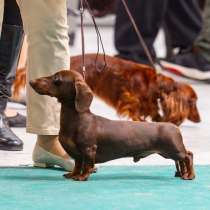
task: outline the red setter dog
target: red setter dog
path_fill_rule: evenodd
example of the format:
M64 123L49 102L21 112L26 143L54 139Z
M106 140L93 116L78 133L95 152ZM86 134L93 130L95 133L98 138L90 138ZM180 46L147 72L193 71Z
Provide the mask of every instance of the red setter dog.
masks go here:
M148 119L161 122L171 122L177 125L179 125L186 119L196 122L200 122L200 116L197 107L197 96L194 90L189 85L177 82L172 79L161 74L157 74L150 66L143 65L133 62L121 59L116 57L106 56L106 65L104 69L104 56L99 54L96 62L96 54L86 54L85 59L86 70L85 77L87 83L93 91L93 93L115 109L119 115L128 117L136 121L144 121ZM71 57L71 69L75 70L81 73L81 67L82 55ZM16 85L19 81L15 81L14 90L17 94L20 85ZM21 70L19 74L21 74L23 78L23 71Z
M153 121L160 121L171 122L179 126L186 118L194 122L200 122L200 116L197 107L197 96L194 90L189 85L177 82L172 79L161 74L157 74L150 66L142 65L115 57L106 56L106 66L104 69L104 59L103 55L99 55L96 62L96 54L87 54L85 57L86 73L85 77L86 81L94 93L96 95L114 108L115 108L118 114L123 116L127 116L133 120L137 120L144 121L149 118ZM82 56L75 56L71 58L71 69L81 72L81 64Z

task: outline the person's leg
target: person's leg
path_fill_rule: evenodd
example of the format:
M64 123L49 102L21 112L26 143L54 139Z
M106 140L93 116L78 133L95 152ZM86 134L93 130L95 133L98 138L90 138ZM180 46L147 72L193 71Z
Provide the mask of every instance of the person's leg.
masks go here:
M201 30L202 26L202 16L198 0L178 0L174 1L169 1L168 5L168 9L166 13L165 22L166 28L167 26L167 31L171 40L172 49L173 48L180 47L178 48L184 49L192 45L195 40L198 36Z
M155 56L153 45L154 41L162 23L165 13L167 8L168 0L133 0L131 1L127 1L128 6L135 20L138 27L141 32L148 47L153 56ZM115 36L115 45L120 57L138 62L148 63L145 53L143 49L140 45L139 40L132 26L127 14L121 1L117 1L116 13Z
M210 0L207 0L204 12L204 21L202 30L199 36L195 42L194 46L200 49L201 50L199 50L203 57L210 63Z
M73 46L75 41L76 31L77 25L76 20L77 18L73 12L73 10L77 10L78 8L78 4L79 4L78 0L67 0L67 8L68 22L69 28L68 32L69 38L69 46Z
M4 0L0 0L0 38L1 36L1 32L3 21L4 7Z
M205 9L206 1L207 0L198 0L199 5L201 10L203 11Z
M178 74L187 77L194 79L201 80L210 80L210 13L209 15L210 7L210 0L206 0L206 7L204 11L204 21L202 30L199 36L191 47L193 47L192 48L185 52L173 57L169 60L161 62L165 68L173 71L174 72L178 72Z
M7 121L5 115L5 111L8 99L11 95L11 87L15 77L18 60L22 44L23 38L23 31L22 22L19 10L15 0L6 0L4 6L4 11L0 42L0 122L1 120L0 127L0 149L5 150L23 150L23 143L12 131L8 126Z
M3 42L10 47L9 52L10 50L11 55L10 59L8 56L8 61L11 65L7 64L8 68L7 67L8 75L4 74L3 80L5 80L5 83L9 94L8 97L11 97L12 86L16 76L16 72L18 64L20 53L22 48L24 35L23 32L22 19L20 13L19 8L16 2L16 0L5 0L4 16L3 23L3 35L5 32L5 36L9 36L8 35L6 31L8 29L13 31L13 36L17 39L17 43L14 43L14 39L13 41L10 36L9 40L8 38L8 44L5 39ZM25 127L26 125L26 117L20 114L15 110L10 109L6 108L7 103L9 98L5 98L5 100L0 101L0 104L5 106L5 113L7 122L10 127ZM19 42L18 44L18 40L19 38Z
M20 8L28 44L28 57L27 80L27 132L38 134L38 140L33 157L35 162L48 164L49 151L61 157L66 157L65 152L61 146L57 152L59 143L57 137L59 130L59 122L60 106L56 99L46 96L42 96L35 93L29 85L28 81L39 77L51 75L60 70L70 68L69 57L68 33L67 20L67 12L66 1L62 0L17 0ZM41 155L45 158L40 159L40 147L43 152L43 149L48 151L47 155ZM68 158L69 167L62 166L69 170L74 166Z

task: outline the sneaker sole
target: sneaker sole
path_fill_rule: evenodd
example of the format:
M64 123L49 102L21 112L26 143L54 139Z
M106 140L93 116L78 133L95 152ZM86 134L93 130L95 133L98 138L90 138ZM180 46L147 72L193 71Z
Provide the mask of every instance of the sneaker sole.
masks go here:
M11 124L8 122L9 127L16 128L26 128L26 124Z
M165 61L160 61L164 68L165 68L171 72L176 74L179 75L187 77L193 79L199 80L206 81L210 80L210 69L209 72L202 72L199 70L195 68L191 68L185 67L175 64L170 63Z
M19 146L20 147L14 146L9 146L11 147L7 146L9 147L4 146L0 146L0 150L7 151L22 151L23 149L22 145L21 147Z

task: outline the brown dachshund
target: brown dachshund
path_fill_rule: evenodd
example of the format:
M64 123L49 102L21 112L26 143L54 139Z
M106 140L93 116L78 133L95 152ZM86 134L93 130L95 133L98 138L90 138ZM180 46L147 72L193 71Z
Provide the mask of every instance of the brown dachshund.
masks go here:
M95 95L96 95L116 110L119 115L126 116L135 121L144 121L148 119L160 122L171 122L177 125L179 125L186 119L196 122L200 122L200 116L197 107L197 96L194 90L189 85L177 82L172 79L161 74L156 74L152 68L148 66L121 59L116 57L106 56L106 61L107 65L104 69L104 59L103 55L99 55L96 63L96 54L88 54L85 56L86 70L86 81ZM17 79L14 84L14 92L16 97L18 96L22 85L25 86L25 70L21 70L17 72ZM81 66L82 56L75 56L71 58L71 68L81 73Z
M43 77L30 82L30 84L35 91L40 94L56 97L61 104L61 113L59 139L62 145L69 155L75 159L75 167L73 172L65 175L66 178L71 178L75 180L83 181L87 180L90 175L94 170L94 163L101 163L115 159L126 157L133 157L134 163L149 155L156 153L166 158L175 160L177 170L176 175L183 179L190 180L195 178L193 166L193 154L186 150L178 127L170 123L153 123L126 121L114 121L92 114L89 109L91 103L93 98L92 92L79 73L72 70L73 71L62 71L48 77Z
M153 121L170 122L179 125L186 119L196 122L200 122L200 116L197 107L197 96L194 90L189 85L177 82L172 79L161 74L158 74L149 66L139 64L116 57L106 56L106 67L104 68L104 55L99 55L96 61L96 54L86 54L85 58L86 72L86 81L94 93L108 104L117 110L118 115L127 116L135 121L137 120L144 121L149 118ZM81 73L81 64L82 56L75 56L71 58L71 68Z

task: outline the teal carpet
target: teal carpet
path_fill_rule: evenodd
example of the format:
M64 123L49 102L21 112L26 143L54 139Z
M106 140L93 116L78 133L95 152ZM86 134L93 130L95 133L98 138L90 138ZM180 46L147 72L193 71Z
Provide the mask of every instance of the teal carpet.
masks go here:
M77 182L70 180L66 180L62 177L63 171L56 170L25 168L0 168L0 209L3 210L83 210L173 210L210 210L210 166L196 166L196 172L197 178L193 181L184 181L178 178L173 178L175 170L173 166L117 166L111 167L100 167L97 173L92 175L89 181L85 182Z

